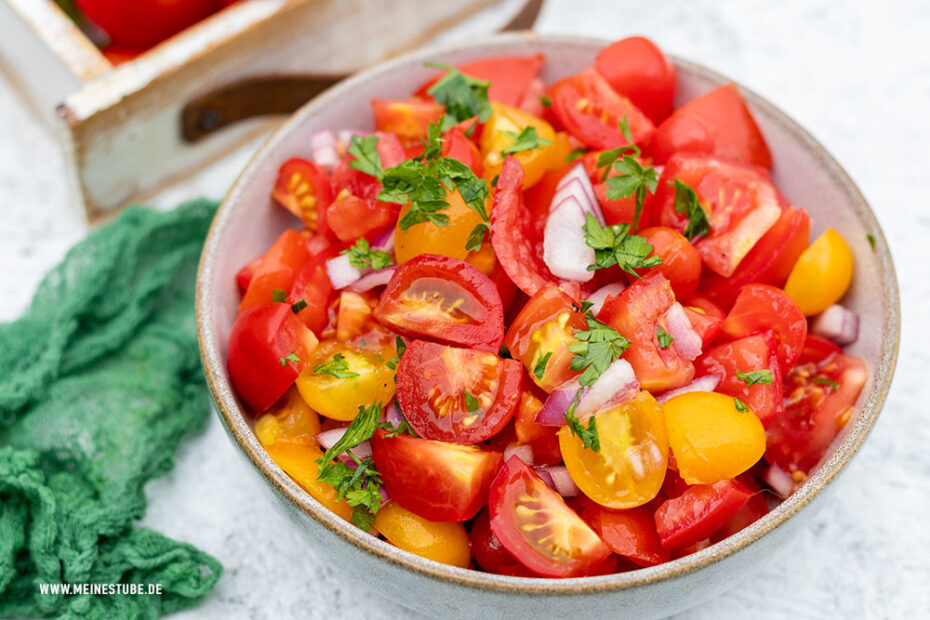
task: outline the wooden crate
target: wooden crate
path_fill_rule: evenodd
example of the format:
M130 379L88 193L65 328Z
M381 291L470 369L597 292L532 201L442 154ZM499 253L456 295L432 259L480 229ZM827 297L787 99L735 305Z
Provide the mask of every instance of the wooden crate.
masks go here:
M76 188L91 219L158 191L208 164L279 120L272 117L255 118L212 132L231 119L216 118L215 111L199 120L189 104L208 101L218 93L225 96L229 115L248 116L256 111L242 106L242 90L249 91L254 109L254 80L272 77L318 75L321 79L300 82L300 88L325 87L333 76L344 75L429 39L496 0L252 0L231 6L162 43L129 62L115 68L51 0L0 0L0 68L61 138ZM285 112L313 93L291 91L278 80L279 97L267 111ZM516 25L531 23L536 14L532 7L523 7Z

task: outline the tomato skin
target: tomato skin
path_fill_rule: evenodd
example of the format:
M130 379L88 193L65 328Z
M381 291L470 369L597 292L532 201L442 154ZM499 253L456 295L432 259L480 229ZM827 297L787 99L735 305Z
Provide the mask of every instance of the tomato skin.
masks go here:
M339 251L338 246L332 245L311 256L298 273L287 298L287 303L294 304L302 300L308 305L296 315L319 337L329 322L329 308L334 296L334 291L326 269L326 261L338 255Z
M422 254L399 266L382 294L374 313L375 318L384 325L411 337L425 337L449 344L468 346L495 353L499 351L504 336L503 309L498 291L494 283L477 269L461 260L429 254ZM444 302L452 304L459 300L466 300L455 309L462 317L455 316L441 307ZM413 299L415 295L427 295L426 302ZM455 299L448 299L442 294L441 287ZM438 293L439 302L432 301Z
M546 56L540 54L533 55L487 58L459 65L455 67L462 73L480 80L489 81L488 98L515 107L519 106L542 66ZM447 72L443 71L416 90L415 95L428 98L428 90Z
M852 281L854 266L853 254L844 238L834 228L829 228L823 233L807 248L803 251L792 269L784 286L785 292L791 297L806 316L818 315L837 302L844 296Z
M259 256L248 263L239 270L236 275L236 282L240 295L244 295L256 271L259 267L264 256Z
M310 231L323 233L327 232L326 219L326 211L333 199L330 178L326 171L316 164L301 158L292 158L284 163L279 169L277 178L272 193L274 200L301 220Z
M693 327L702 339L702 347L705 351L714 341L719 333L726 314L719 306L705 298L693 296L684 305L685 311Z
M481 251L489 252L491 248L483 248L478 252L470 252L466 247L469 236L474 227L482 222L481 216L465 203L464 199L458 191L447 193L445 199L449 206L443 211L451 219L448 226L440 227L428 222L419 223L409 227L404 231L399 222L410 211L411 205L404 205L400 210L398 222L395 228L395 256L398 263L403 263L421 254L436 254L469 261L477 260ZM490 199L485 202L485 208L490 209Z
M257 439L265 447L279 441L295 441L303 443L316 443L315 436L320 433L321 427L319 416L306 403L300 395L296 387L291 387L270 409L255 420L254 431Z
M238 315L233 325L229 339L227 362L231 380L237 392L255 413L259 413L268 409L287 391L307 364L310 354L317 345L317 338L293 313L289 305L270 301L247 308ZM296 361L287 360L283 366L280 361L292 353L298 357Z
M775 338L770 330L762 333L741 338L706 351L695 363L698 375L716 374L722 377L715 391L740 399L753 411L766 427L782 410L782 377ZM765 369L771 370L772 384L757 384L749 386L738 378L737 371L747 373Z
M758 485L749 475L743 475L737 479L752 492L752 496L742 508L722 527L711 538L711 542L715 543L737 533L769 513L769 508L765 495L761 493Z
M807 321L794 302L781 290L765 284L750 284L743 287L732 308L721 326L722 333L734 339L771 329L774 333L777 343L777 354L780 367L783 375L794 366L800 356L807 333Z
M359 238L364 237L371 240L391 225L397 217L400 207L391 203L361 198L346 192L341 192L327 209L326 219L330 229L339 240L345 243L353 243Z
M628 144L619 127L619 121L626 117L634 143L641 145L647 142L655 130L655 125L630 100L614 91L604 78L592 66L578 74L561 80L550 88L549 95L552 101L551 110L561 125L573 136L589 147L596 149L610 149Z
M517 560L536 574L548 577L564 577L583 576L602 563L610 554L610 550L590 527L566 504L564 500L517 457L513 456L504 464L491 486L488 503L491 529L502 544ZM520 520L534 523L537 527L525 529L520 526ZM545 524L550 529L549 535L543 531ZM527 510L533 513L527 517Z
M741 163L771 168L772 158L764 138L736 85L730 84L715 89L679 107L658 127L647 150L656 164L664 164L673 154L681 152L712 155Z
M374 99L370 101L373 113L375 126L377 131L396 135L402 144L418 143L427 137L428 128L430 124L437 121L443 114L443 108L434 101L416 98L394 100Z
M382 474L384 485L391 498L405 508L430 521L465 521L472 518L487 501L489 487L501 466L502 458L500 453L481 449L475 446L466 446L401 435L387 438L385 431L378 429L371 440L373 458L378 471Z
M801 354L798 360L797 364L805 364L809 362L820 362L833 353L842 354L843 349L827 339L808 333L805 339Z
M346 521L350 521L353 510L344 499L340 500L334 487L324 482L318 480L319 467L316 461L324 455L314 440L310 439L308 443L302 443L287 441L277 441L264 447L269 457L300 486L325 507Z
M782 287L785 283L792 268L803 251L807 248L810 230L810 218L806 211L792 207L787 207L776 222L745 256L731 276L725 277L711 271L706 272L700 284L700 293L726 308L731 307L742 287L753 282L757 282Z
M709 485L692 485L680 496L666 501L656 510L655 521L661 544L666 549L673 551L687 547L709 537L729 521L752 496L752 492L736 480L725 480Z
M240 312L248 308L271 301L275 290L290 291L301 270L311 257L305 238L292 229L287 229L279 237L263 257L260 264L253 274L248 287L240 303Z
M83 14L106 32L113 41L121 45L138 48L147 48L179 32L205 18L220 8L214 0L137 0L130 3L123 0L77 0L78 6Z
M627 97L654 123L661 123L672 111L676 81L676 75L674 66L665 54L651 41L643 37L629 37L615 42L602 49L596 58L594 67L606 80L615 91Z
M465 134L459 127L454 127L444 134L441 153L443 157L450 157L463 163L469 167L479 179L483 176L484 172L481 154L477 146Z
M471 556L468 536L463 524L455 522L439 522L429 521L412 512L405 509L397 503L389 501L380 508L376 515L374 525L376 530L395 546L425 558L463 568L469 568Z
M491 353L474 349L461 349L418 340L408 345L397 369L398 402L408 422L421 437L434 440L472 444L484 441L497 434L512 418L519 402L522 372L519 362L512 360L503 360ZM465 403L464 391L479 400L478 410L470 411ZM484 399L490 399L490 404L484 405Z
M700 280L702 269L701 260L697 252L688 240L674 229L658 226L639 230L638 234L646 238L653 249L649 256L657 255L661 257L662 263L658 266L638 271L641 275L646 273L657 272L662 273L670 282L677 299L687 298L694 292Z
M514 576L531 577L536 575L518 562L514 556L504 548L491 529L488 510L482 510L476 518L469 534L472 555L477 563L483 570L497 574Z
M552 154L556 136L555 131L549 123L517 108L495 102L491 104L493 112L485 124L480 141L485 176L489 182L500 173L504 157L501 153L516 142L516 138L511 135L519 135L525 128L530 127L534 129L540 140L548 141L548 145L519 151L511 156L518 160L524 172L523 188L526 189L536 184L547 171Z
M652 566L669 561L669 552L661 546L657 532L652 510L647 506L618 511L608 509L595 505L585 508L582 516L595 530L613 552L629 559L639 566L645 567Z
M659 319L675 302L675 297L669 281L660 273L656 272L647 275L642 279L634 282L618 295L607 299L597 318L615 329L628 339L631 344L623 356L631 365L643 389L656 392L684 386L694 378L694 367L692 362L679 356L672 347L660 349L656 340L656 326Z
M533 448L534 465L550 465L559 463L562 459L558 443L557 427L541 425L536 422L536 416L541 409L546 398L545 392L524 381L524 387L514 420L514 429L516 440L520 443L529 445Z

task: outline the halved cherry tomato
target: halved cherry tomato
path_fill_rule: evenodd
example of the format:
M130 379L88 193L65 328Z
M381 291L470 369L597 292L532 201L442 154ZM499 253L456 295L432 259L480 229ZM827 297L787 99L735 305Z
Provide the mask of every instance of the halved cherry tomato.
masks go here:
M378 321L411 337L426 337L442 342L472 347L496 353L503 340L503 310L498 291L493 282L474 267L458 259L430 254L422 254L398 266L373 313Z
M398 263L403 263L421 254L435 254L465 260L476 254L466 249L469 236L475 227L482 222L481 216L465 203L464 199L458 191L447 193L445 199L449 206L442 212L450 217L449 226L439 227L430 222L422 222L409 227L405 230L398 223L395 229L395 253ZM409 212L411 205L405 205L400 209L399 220ZM486 210L490 210L491 204L490 198L485 204Z
M600 449L596 452L587 447L565 426L559 432L560 447L565 464L572 478L585 495L599 504L613 509L625 509L642 505L653 499L661 489L666 472L669 446L663 411L653 397L647 391L640 391L635 398L596 415Z
M585 509L582 516L593 528L612 551L627 558L639 566L648 567L669 561L669 553L660 543L652 510L646 506L617 511L604 508L595 504Z
M664 164L673 154L681 152L712 155L742 163L769 168L772 163L771 155L764 138L736 85L730 84L711 91L681 106L658 127L648 150L656 164Z
M854 264L852 252L844 238L834 229L830 228L820 235L808 248L803 251L794 266L784 286L785 292L791 297L806 316L812 316L822 312L842 298L851 284Z
M505 464L491 486L489 497L490 523L493 532L507 550L522 564L537 574L550 577L568 577L584 575L604 561L610 554L610 550L585 521L566 505L565 501L517 457L513 456Z
M443 108L434 101L417 98L395 100L374 99L370 101L373 112L376 131L395 134L402 144L419 143L427 137L428 128L430 124L437 121L443 114Z
M688 240L678 232L670 228L658 226L639 230L639 235L646 238L649 244L653 246L650 256L655 255L661 257L662 261L658 266L639 271L641 275L655 271L663 274L670 282L676 298L681 299L689 297L694 291L701 277L701 260L697 252Z
M704 350L716 339L726 315L724 311L714 303L704 298L693 296L684 304L684 308L691 324L702 340L702 346Z
M643 37L630 37L615 42L602 49L596 58L594 67L606 80L615 91L629 98L652 122L657 124L664 120L672 111L676 80L675 68L666 55L651 41Z
M345 243L352 243L361 237L372 239L392 225L398 216L400 206L395 204L371 199L362 198L343 190L328 207L326 217L329 228L338 239Z
M778 348L778 358L783 375L795 365L801 353L807 332L807 321L794 302L781 290L768 285L754 283L743 287L732 308L721 326L722 333L734 339L771 329L774 333Z
M626 117L634 144L644 145L656 129L653 124L630 100L614 91L604 78L592 66L576 75L559 81L549 89L549 95L552 101L551 109L561 125L573 136L589 147L596 149L611 149L628 143L619 126L620 121Z
M310 231L326 233L326 210L332 201L332 193L330 177L326 171L314 163L302 158L291 158L280 167L272 194L274 200L300 219Z
M334 295L334 291L326 269L326 261L338 254L339 250L338 246L332 245L311 256L298 273L286 301L292 305L302 300L307 304L297 315L317 336L321 335L329 320L329 308Z
M536 576L532 572L518 562L514 556L504 547L491 530L488 510L482 510L473 522L469 536L472 555L479 566L485 571L505 575L529 577Z
M540 140L548 141L548 145L519 151L513 155L520 163L524 172L523 189L529 188L539 181L548 168L556 133L550 124L517 108L495 102L491 104L494 112L484 126L480 143L485 177L490 180L499 175L505 155L504 150L515 144L517 136L527 127L533 128Z
M312 443L284 442L278 441L265 446L269 457L300 486L325 507L346 521L350 521L353 509L346 501L339 498L336 489L328 483L318 480L319 468L317 462L324 455L312 439Z
M832 353L843 354L843 349L827 339L808 333L805 339L801 354L798 360L797 364L805 364L809 362L820 362Z
M522 166L513 156L508 156L505 160L498 180L491 217L491 238L495 253L504 270L516 286L529 296L533 295L548 282L558 283L558 279L553 275L543 261L541 254L541 244L534 243L534 229L528 210L524 207L522 189L524 176Z
M441 151L442 157L449 157L457 160L468 166L475 174L479 178L483 177L484 171L480 152L474 142L469 139L461 129L457 127L452 127L443 137Z
M441 522L429 521L406 509L396 502L386 502L378 511L375 518L375 528L390 542L400 548L430 560L463 568L469 568L471 557L468 534L462 524L457 522Z
M340 341L348 341L363 335L367 330L370 324L375 300L368 296L343 289L339 296L336 314L336 339Z
M507 332L504 342L513 357L521 361L537 385L547 392L576 375L578 371L570 370L570 365L573 354L567 347L576 340L573 332L587 329L586 320L574 305L574 300L556 286L550 284L541 289L531 298L512 322Z
M695 364L698 375L716 374L722 378L715 391L740 399L753 411L766 427L782 410L782 377L775 338L771 331L766 331L756 335L744 337L708 350ZM772 378L771 383L756 383L750 386L738 377L737 372L750 373L762 370L769 370Z
M461 443L479 443L498 433L512 418L519 401L522 372L519 362L500 358L495 354L475 349L466 349L415 340L408 345L397 370L398 402L408 422L420 436L429 439Z
M264 447L278 441L298 440L303 441L315 441L315 436L320 433L321 427L319 416L304 401L296 388L292 386L267 412L263 414L255 421L254 433Z
M311 354L317 345L317 338L296 316L288 304L269 302L246 308L238 315L230 333L227 360L231 380L237 392L255 413L259 413L268 409L285 393L308 363Z
M502 458L499 452L483 450L477 446L454 444L401 435L387 437L385 431L378 429L371 440L371 444L374 462L383 479L385 488L392 499L405 508L430 521L465 521L473 517L487 501L489 487L501 466Z
M731 276L725 277L710 271L705 273L700 284L700 293L727 308L731 307L741 288L749 283L756 282L782 287L798 258L807 247L810 229L810 218L806 211L792 207L787 207L775 223L745 256Z
M490 82L488 97L491 101L498 101L510 106L519 106L540 69L545 58L541 53L536 55L487 58L463 64L456 67L461 73L477 79ZM443 71L420 87L415 94L424 97L428 96L428 90L447 72Z
M736 480L726 480L710 485L692 485L680 496L666 501L656 510L655 521L662 546L669 550L682 549L709 537L729 521L751 497L752 492Z
M710 226L710 234L693 241L695 247L707 267L725 277L731 276L749 252L782 215L781 198L764 173L753 168L710 157L679 154L671 158L663 171L656 194L650 198L648 208L657 213L661 225L684 231L689 219L675 210L675 195L674 180L679 179L695 191Z
M737 479L754 493L744 506L722 527L711 538L711 542L715 543L741 531L770 512L769 511L768 503L765 496L750 475L744 475Z
M283 291L286 295L291 289L300 272L311 256L306 239L293 229L286 229L262 258L261 262L253 274L245 294L240 304L240 312L248 308L271 301L275 290Z
M552 465L562 461L556 427L538 424L535 420L544 403L546 394L537 388L525 382L516 414L514 418L514 431L517 442L531 446L533 453L534 465Z
M852 415L856 401L868 377L868 372L864 362L859 358L838 353L831 353L819 361L808 361L793 368L784 378L785 408L781 415L776 418L768 428L768 446L765 459L786 471L807 473L822 459L833 440L848 423Z
M598 319L612 327L629 340L631 344L623 356L631 365L643 389L656 392L684 386L694 378L694 367L691 361L680 356L672 347L660 348L656 339L656 328L659 320L675 303L674 293L668 280L660 273L652 273L634 282L618 295L607 299L598 315Z

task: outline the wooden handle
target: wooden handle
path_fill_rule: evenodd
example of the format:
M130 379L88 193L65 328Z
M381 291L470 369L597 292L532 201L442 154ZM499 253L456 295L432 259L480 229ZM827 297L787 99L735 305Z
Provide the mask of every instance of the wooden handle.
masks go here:
M348 75L292 75L266 76L246 80L231 84L194 99L185 105L181 113L181 125L182 137L188 142L195 142L214 132L239 121L258 116L292 113L309 101L347 76ZM519 12L501 31L523 30L532 28L543 5L543 0L528 0Z

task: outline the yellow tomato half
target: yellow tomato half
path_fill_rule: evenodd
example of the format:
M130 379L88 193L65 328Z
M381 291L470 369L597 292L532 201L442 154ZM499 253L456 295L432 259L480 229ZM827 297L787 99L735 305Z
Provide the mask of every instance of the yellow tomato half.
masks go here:
M448 256L464 260L471 254L465 247L469 236L474 227L482 221L482 217L467 205L459 192L455 191L447 194L445 200L449 203L449 207L441 212L449 217L449 226L441 227L427 221L412 225L405 231L401 229L400 222L410 210L410 204L402 207L395 234L395 256L398 263L402 263L424 253L428 253ZM490 216L491 208L491 198L485 202L485 210Z
M318 415L306 403L300 395L296 387L292 386L271 409L256 420L254 429L257 437L262 445L266 447L279 439L302 438L314 438L320 431L321 427Z
M324 455L315 444L305 444L279 441L266 446L266 450L272 460L314 498L327 508L345 520L350 521L353 509L345 500L338 501L338 494L334 487L324 482L317 480L318 468L316 461Z
M557 132L553 144L550 148L550 158L547 167L548 170L557 169L569 165L568 158L574 150L574 148L567 132Z
M480 148L483 159L485 179L491 180L500 173L504 158L501 152L516 142L515 136L520 134L527 127L534 127L538 138L550 141L549 145L514 153L514 157L521 163L524 171L524 190L535 184L544 174L554 151L556 134L549 123L520 109L496 102L491 102L494 112L487 122L482 132Z
M307 367L297 378L296 385L305 402L319 414L335 420L350 421L356 417L360 407L367 407L375 403L387 404L393 399L395 392L394 371L387 367L387 361L382 354L356 347L350 344L332 340L323 342L313 351ZM339 354L346 367L332 374L324 372L320 367L334 362Z
M468 534L462 524L457 522L435 522L429 521L391 501L382 506L375 517L375 528L389 541L396 546L419 556L442 563L465 568L469 567L471 558Z
M580 439L573 435L567 426L559 430L559 443L564 462L572 478L584 494L597 503L613 509L627 509L645 504L657 495L664 481L668 462L668 443L662 409L648 391L642 391L633 399L596 415L600 448L597 452L585 447Z
M853 273L853 255L844 238L835 230L831 228L818 237L801 255L791 271L784 289L806 316L819 314L841 299L850 286Z
M710 484L735 477L752 467L763 456L766 445L765 431L758 417L748 408L740 412L733 397L711 392L690 392L674 397L662 405L665 416L670 446L676 461L679 473L688 484Z

